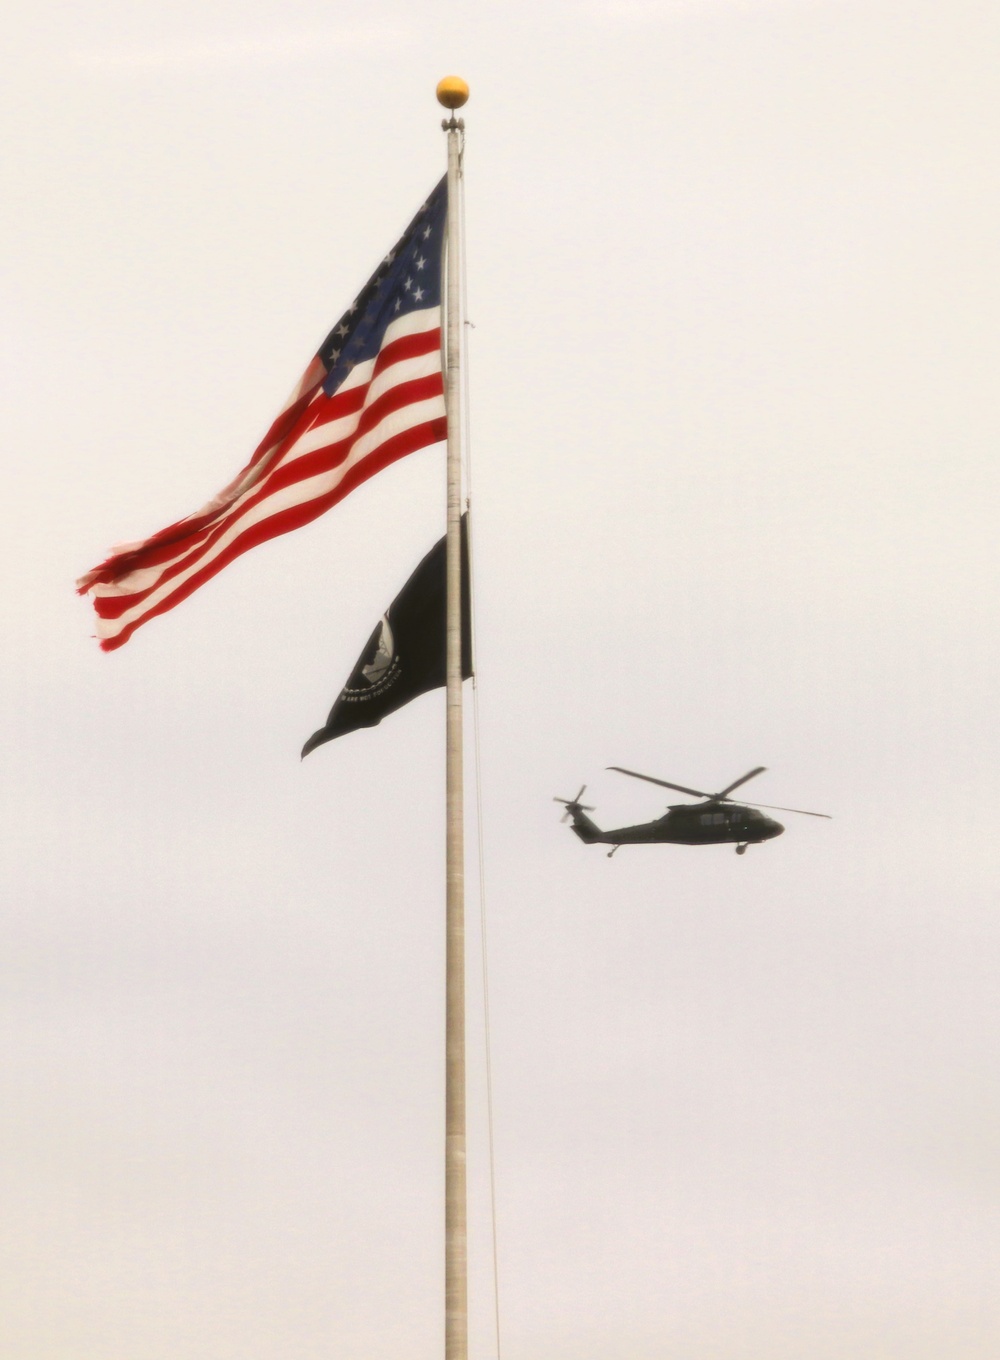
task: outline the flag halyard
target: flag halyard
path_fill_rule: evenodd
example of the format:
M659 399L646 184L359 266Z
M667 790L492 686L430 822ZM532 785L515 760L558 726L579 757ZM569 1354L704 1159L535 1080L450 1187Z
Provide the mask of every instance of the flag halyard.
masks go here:
M406 455L447 437L441 354L441 266L447 204L447 183L442 180L312 359L294 392L241 473L202 509L141 542L123 546L76 583L81 594L92 593L100 645L105 651L119 648L146 621L171 609L249 548L311 522L376 473Z

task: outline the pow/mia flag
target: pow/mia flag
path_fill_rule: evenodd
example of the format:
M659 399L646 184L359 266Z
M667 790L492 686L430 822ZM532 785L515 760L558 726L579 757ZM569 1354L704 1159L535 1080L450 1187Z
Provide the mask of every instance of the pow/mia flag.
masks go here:
M442 538L420 563L373 632L352 673L333 706L324 727L313 734L302 749L303 757L321 744L359 728L377 725L383 718L421 694L446 684L446 538ZM465 679L472 676L467 514L462 516L462 674Z

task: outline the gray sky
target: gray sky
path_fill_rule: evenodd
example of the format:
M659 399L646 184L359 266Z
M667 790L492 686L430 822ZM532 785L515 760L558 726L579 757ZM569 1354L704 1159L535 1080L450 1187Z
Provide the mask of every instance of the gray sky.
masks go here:
M502 1356L556 1360L994 1360L1000 1341L996 646L996 15L980 4L634 0L451 7L423 0L338 12L312 3L42 3L4 19L2 311L4 730L0 1084L0 1352L20 1360L387 1360L438 1357L442 1345L443 702L439 693L298 763L379 615L443 526L443 457L430 449L385 472L312 527L257 549L112 656L100 655L72 581L110 548L197 508L242 466L318 344L444 168L434 83L451 70L469 79L467 202L481 728L492 1013ZM658 815L667 798L603 769L612 762L710 789L764 763L754 797L834 813L832 823L788 817L786 836L739 859L726 848L626 848L610 862L562 828L552 797L587 787L603 826ZM495 1357L482 1035L470 1034L474 1358ZM470 902L470 1003L480 1013L478 904Z

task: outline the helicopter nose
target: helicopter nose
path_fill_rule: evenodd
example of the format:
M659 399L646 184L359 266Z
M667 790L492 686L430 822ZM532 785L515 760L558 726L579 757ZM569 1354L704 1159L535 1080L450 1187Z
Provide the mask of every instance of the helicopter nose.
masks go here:
M783 834L785 827L773 819L765 818L766 825L765 827L767 839L771 839Z

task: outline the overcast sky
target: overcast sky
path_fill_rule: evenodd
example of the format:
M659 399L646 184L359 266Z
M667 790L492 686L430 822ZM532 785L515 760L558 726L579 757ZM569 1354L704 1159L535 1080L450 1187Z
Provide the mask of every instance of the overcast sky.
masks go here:
M38 2L4 17L0 370L6 492L0 501L3 909L0 913L0 1353L20 1360L434 1360L443 1340L443 697L439 692L298 762L379 616L444 525L443 451L429 448L384 472L311 527L257 549L108 656L72 583L108 550L198 508L242 467L312 354L445 168L435 82L450 71L468 79L467 208L475 556L502 1360L994 1360L1000 1348L1000 1166L997 670L997 13L973 1L628 0L320 5L311 0ZM659 816L671 794L606 771L612 763L707 789L767 765L746 796L833 813L833 822L787 816L785 836L736 858L730 847L583 847L551 801L586 786L601 826ZM475 838L470 822L469 961L472 1360L496 1358Z

